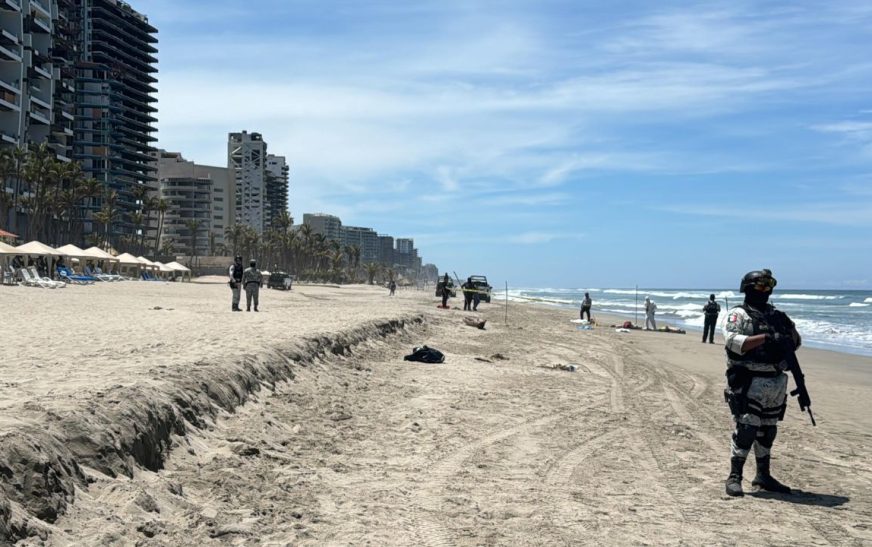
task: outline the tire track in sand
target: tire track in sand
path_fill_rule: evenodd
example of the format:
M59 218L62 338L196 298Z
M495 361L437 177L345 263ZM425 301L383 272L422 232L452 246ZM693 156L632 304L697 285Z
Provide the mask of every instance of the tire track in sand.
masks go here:
M421 489L411 497L418 502L412 506L412 512L407 518L416 531L418 544L430 546L448 546L455 545L456 541L441 521L443 496L442 491L450 478L456 475L464 469L464 463L478 452L514 436L533 430L541 429L559 420L572 421L594 407L605 403L605 397L592 400L581 408L577 407L568 415L562 412L557 412L535 420L523 422L515 426L490 434L455 451L434 464L424 480L432 479L434 483Z

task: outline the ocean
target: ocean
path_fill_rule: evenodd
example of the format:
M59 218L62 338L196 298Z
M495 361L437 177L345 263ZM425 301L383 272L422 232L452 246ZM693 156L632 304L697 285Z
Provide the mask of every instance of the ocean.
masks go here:
M610 289L509 288L508 294L509 301L526 301L574 309L575 318L585 291L589 292L593 302L592 314L607 313L634 320L634 310L638 310L638 321L644 326L644 300L647 295L657 304L658 327L665 323L701 333L704 319L702 309L710 294L714 294L722 309L719 319L719 327L725 321L728 307L741 303L743 294L729 290L663 289L626 289ZM769 302L793 318L806 346L843 352L872 356L872 291L806 290L775 290ZM494 290L494 300L506 298L504 291Z

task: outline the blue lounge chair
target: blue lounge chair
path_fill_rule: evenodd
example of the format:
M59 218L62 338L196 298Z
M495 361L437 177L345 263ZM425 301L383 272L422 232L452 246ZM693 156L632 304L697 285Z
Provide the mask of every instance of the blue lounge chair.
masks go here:
M90 276L79 275L65 267L58 267L57 270L58 275L71 283L82 284L92 284L97 280Z

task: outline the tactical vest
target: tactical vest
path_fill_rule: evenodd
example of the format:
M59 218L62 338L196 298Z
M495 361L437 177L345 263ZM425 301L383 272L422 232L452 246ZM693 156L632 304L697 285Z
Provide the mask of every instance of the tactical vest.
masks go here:
M766 310L761 312L745 304L739 306L748 314L752 321L753 330L750 335L781 333L787 335L792 334L792 322L784 313L767 304ZM739 354L727 349L727 355L731 361L762 363L776 365L784 360L784 353L769 344L764 344L744 354Z
M711 301L705 305L704 310L705 315L711 316L715 316L719 313L718 307L718 303Z
M241 265L233 264L232 269L232 276L233 280L237 282L241 282L243 277L244 270Z

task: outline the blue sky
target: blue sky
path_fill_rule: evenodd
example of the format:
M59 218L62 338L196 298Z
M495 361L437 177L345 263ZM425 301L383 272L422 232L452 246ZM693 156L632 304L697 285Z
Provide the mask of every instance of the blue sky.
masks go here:
M414 237L424 259L461 275L483 273L498 285L554 287L733 287L745 271L769 266L786 288L872 288L872 4L855 1L802 2L704 2L691 9L686 2L482 1L317 1L141 0L132 3L160 29L159 145L201 163L226 164L226 133L243 129L262 132L272 153L287 155L291 166L291 212L299 222L306 211L338 214L345 224L368 226L395 236Z

